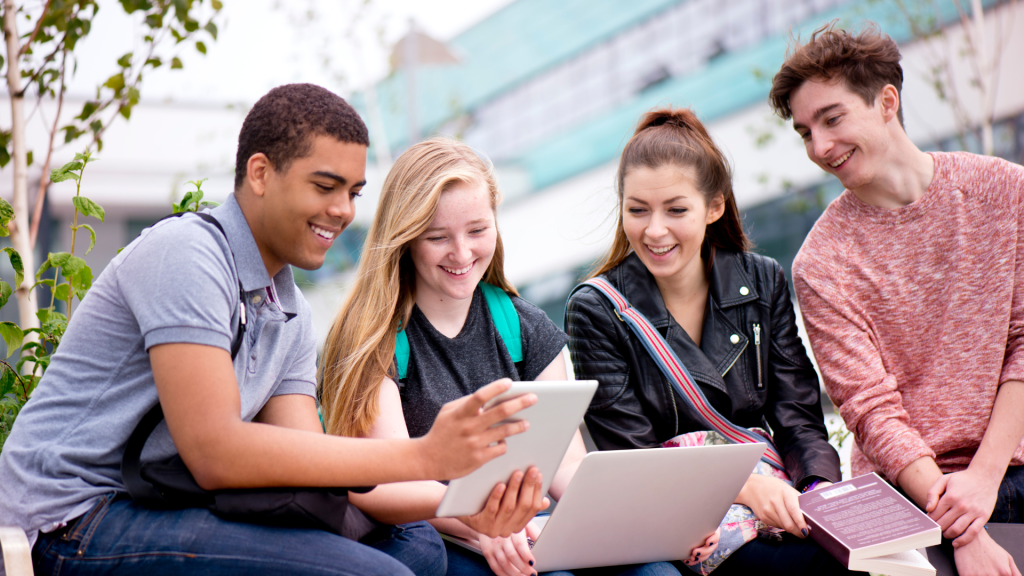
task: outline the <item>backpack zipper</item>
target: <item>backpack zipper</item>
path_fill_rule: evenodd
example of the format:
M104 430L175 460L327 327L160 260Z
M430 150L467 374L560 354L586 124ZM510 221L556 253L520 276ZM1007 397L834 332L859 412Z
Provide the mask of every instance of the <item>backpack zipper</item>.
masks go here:
M757 371L757 388L759 389L763 388L762 368L761 361L761 328L760 324L756 323L753 325L755 349L756 353Z

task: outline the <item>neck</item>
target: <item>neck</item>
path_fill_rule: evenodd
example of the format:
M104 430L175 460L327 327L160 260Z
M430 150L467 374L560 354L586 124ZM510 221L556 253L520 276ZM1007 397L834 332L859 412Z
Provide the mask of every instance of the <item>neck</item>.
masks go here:
M275 256L263 239L262 212L252 196L243 190L236 190L235 194L236 202L238 203L259 251L264 264L270 278L274 278L284 267L285 263Z
M694 258L685 268L675 275L667 277L655 277L656 284L667 306L672 307L671 303L690 301L694 296L708 293L709 281L705 269L703 258Z
M435 329L442 334L449 338L453 338L460 333L466 321L473 299L472 293L468 298L458 300L442 294L417 290L415 298L415 303L423 314Z
M921 199L929 187L934 176L934 161L930 155L919 150L907 136L903 129L898 126L890 129L891 145L885 155L885 164L877 169L873 178L866 184L850 191L866 204L888 209L897 209L908 205Z

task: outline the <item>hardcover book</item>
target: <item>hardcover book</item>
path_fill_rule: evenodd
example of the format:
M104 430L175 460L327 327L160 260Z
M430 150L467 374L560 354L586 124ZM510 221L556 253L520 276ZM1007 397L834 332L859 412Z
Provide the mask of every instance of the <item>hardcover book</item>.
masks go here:
M891 576L935 576L936 570L917 549L940 544L942 528L874 472L838 483L827 488L803 494L799 497L800 507L811 529L810 534L812 538L850 569L885 574Z

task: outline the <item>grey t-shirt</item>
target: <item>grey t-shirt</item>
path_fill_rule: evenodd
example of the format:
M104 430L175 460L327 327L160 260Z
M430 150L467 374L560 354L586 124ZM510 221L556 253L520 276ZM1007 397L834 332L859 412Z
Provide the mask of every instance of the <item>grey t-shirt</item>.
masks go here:
M241 418L250 421L272 395L315 393L315 336L309 307L296 288L288 266L271 280L238 204L231 195L226 203L210 212L224 226L225 234L197 217L188 215L162 222L147 230L109 263L74 313L70 324L46 374L20 414L0 456L0 525L20 525L34 542L39 531L51 531L89 510L100 495L123 490L119 464L128 437L143 415L158 401L147 349L163 343L195 343L230 350L239 317L239 278L244 292L248 328L234 364L241 400ZM176 451L164 423L150 437L142 460L168 457ZM276 293L275 301L268 300L268 290Z
M520 319L523 359L518 370L495 327L479 286L475 291L468 316L460 333L451 339L437 331L415 305L406 330L409 339L410 355L407 377L399 385L404 415L410 436L414 438L426 435L443 404L474 392L490 382L506 377L515 380L534 380L557 356L569 340L539 308L517 297L511 299Z

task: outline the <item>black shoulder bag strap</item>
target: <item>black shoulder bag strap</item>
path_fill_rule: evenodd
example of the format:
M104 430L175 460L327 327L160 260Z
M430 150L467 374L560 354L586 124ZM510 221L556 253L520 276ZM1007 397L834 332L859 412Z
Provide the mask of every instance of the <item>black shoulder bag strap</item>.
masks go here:
M122 481L132 498L145 504L156 505L165 504L166 500L156 487L142 478L141 453L149 437L164 418L161 404L158 400L155 406L144 415L130 436L123 455L121 466ZM246 317L244 311L240 310L238 329L231 348L231 357L233 362L241 347L246 329ZM208 213L192 212L181 212L164 217L160 221L189 214L194 214L215 227L227 238L223 225ZM182 478L182 492L188 492L195 480ZM239 306L244 308L244 291L239 280Z

